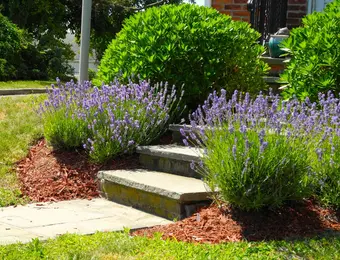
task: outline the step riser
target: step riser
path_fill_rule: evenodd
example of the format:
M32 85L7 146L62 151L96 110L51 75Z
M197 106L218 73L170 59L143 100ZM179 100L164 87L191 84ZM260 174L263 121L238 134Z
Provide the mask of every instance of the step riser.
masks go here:
M184 138L180 132L179 130L172 130L172 139L173 143L177 144L178 145L184 146L183 140ZM190 146L194 146L199 147L199 146L198 142L194 140L189 137L188 141L190 145ZM202 144L202 141L203 140L199 139L201 142Z
M150 170L164 172L173 174L187 177L191 177L201 179L201 176L190 167L191 162L179 160L168 158L160 157L144 154L140 154L139 161L143 166Z
M190 216L194 213L200 208L204 206L209 205L212 201L197 201L189 203L180 203L180 201L156 194L123 185L115 183L102 179L100 182L100 189L102 196L109 200L141 210L146 212L152 214L171 220L178 219L182 219Z

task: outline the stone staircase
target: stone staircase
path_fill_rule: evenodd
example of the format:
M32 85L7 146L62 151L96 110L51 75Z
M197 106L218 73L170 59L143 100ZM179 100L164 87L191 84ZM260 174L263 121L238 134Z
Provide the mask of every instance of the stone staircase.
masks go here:
M98 175L100 182L100 189L103 197L115 202L126 205L172 220L185 218L193 214L201 207L211 203L211 195L207 188L196 172L191 169L190 164L194 161L199 161L202 150L195 148L189 148L180 145L180 139L174 139L179 144L168 145L146 146L136 148L140 163L144 169L126 170L100 171ZM174 136L178 134L180 126L172 127Z
M279 94L280 92L279 88L281 87L282 83L279 83L278 81L280 77L278 76L284 71L285 67L285 61L288 59L280 58L272 58L268 56L262 56L261 59L269 65L270 69L268 76L264 77L265 82L272 88L274 93Z

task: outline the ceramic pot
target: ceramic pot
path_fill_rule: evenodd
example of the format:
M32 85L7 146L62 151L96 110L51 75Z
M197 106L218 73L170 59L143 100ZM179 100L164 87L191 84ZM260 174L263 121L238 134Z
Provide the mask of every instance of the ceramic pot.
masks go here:
M271 35L268 46L269 50L270 57L275 58L279 58L282 54L286 53L282 50L281 50L280 46L279 46L281 42L289 37L288 35Z

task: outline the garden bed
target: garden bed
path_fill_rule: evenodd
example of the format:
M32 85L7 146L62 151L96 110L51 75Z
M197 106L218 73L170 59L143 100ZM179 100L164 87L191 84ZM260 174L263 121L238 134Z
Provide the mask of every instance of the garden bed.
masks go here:
M131 234L135 236L142 236L153 237L155 233L162 233L162 238L188 242L205 243L238 242L243 240L252 241L291 239L313 237L330 232L336 232L340 232L339 213L330 209L326 209L319 206L311 200L307 200L299 203L292 203L275 210L264 210L256 212L247 212L231 208L227 206L219 207L213 205L202 209L191 217L175 223L164 226L158 226L146 229L137 230Z
M35 145L31 147L26 157L17 163L17 171L19 178L22 194L28 197L31 201L38 202L56 201L76 199L91 199L99 196L97 174L99 170L111 170L126 169L143 168L139 163L137 154L126 155L110 161L104 164L96 164L90 162L84 150L76 151L69 151L55 150L47 144L45 139L41 139ZM166 133L157 141L161 144L167 144L172 143L171 133Z
M247 212L224 206L219 208L215 204L202 209L191 217L166 226L160 226L136 231L131 234L135 236L142 236L153 237L156 232L162 233L162 239L175 239L179 241L202 243L211 243L232 242L245 240L254 241L288 239L312 237L329 232L340 232L340 212L320 207L317 203L311 200L306 200L302 202L288 204L279 209ZM99 169L117 169L140 168L137 155L126 156L112 161L104 165L90 163L83 151L75 152L55 151L47 145L45 140L41 139L36 145L32 146L27 157L19 162L17 167L22 193L27 196L33 201L38 202L67 200L79 198L84 199L91 199L99 196L98 185L96 177ZM165 136L159 141L163 143L171 142L169 137Z
M88 161L88 158L83 151L73 152L54 150L46 144L46 140L42 139L35 145L31 147L27 157L18 162L17 169L22 193L34 202L59 201L64 200L79 199L91 199L99 196L97 178L97 174L100 169L114 170L119 169L135 168L139 167L137 155L127 156L113 160L105 164L95 164Z

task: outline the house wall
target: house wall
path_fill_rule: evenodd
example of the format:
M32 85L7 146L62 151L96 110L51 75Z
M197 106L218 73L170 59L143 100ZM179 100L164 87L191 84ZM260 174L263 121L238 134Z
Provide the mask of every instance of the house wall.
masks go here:
M220 12L224 14L230 15L235 20L247 21L248 23L250 20L250 14L247 10L247 0L211 0L211 6Z
M211 0L211 6L219 11L224 14L230 15L235 20L240 20L250 22L250 14L247 10L247 0ZM287 21L287 27L291 28L299 26L301 23L301 18L307 14L308 0L288 0Z
M308 4L308 0L288 0L287 17L287 27L289 28L293 28L301 25L301 21L303 17L307 14Z

